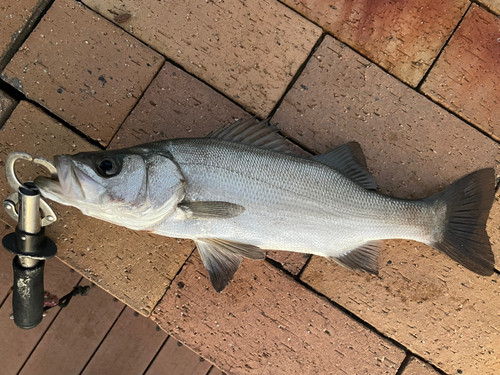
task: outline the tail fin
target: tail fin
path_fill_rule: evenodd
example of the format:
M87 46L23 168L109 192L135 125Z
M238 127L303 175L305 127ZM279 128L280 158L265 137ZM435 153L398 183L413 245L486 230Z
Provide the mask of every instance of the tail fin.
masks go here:
M440 202L446 204L446 216L447 222L441 240L430 245L444 253L468 269L478 274L487 276L492 274L494 269L494 257L486 230L486 222L488 218L490 209L493 203L495 192L495 176L493 168L477 170L455 182L443 191L426 199L430 202Z

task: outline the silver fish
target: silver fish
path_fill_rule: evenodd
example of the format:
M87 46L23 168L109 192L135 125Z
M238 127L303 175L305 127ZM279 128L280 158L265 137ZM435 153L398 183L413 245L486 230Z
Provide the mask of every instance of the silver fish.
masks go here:
M145 230L165 236L194 239L215 290L222 291L233 277L243 258L261 259L265 257L262 249L282 250L314 254L326 257L352 269L360 269L376 274L380 239L407 239L419 241L440 250L465 267L481 275L493 274L494 259L485 226L494 197L495 177L493 168L480 170L461 178L443 191L424 200L404 200L380 194L374 179L367 170L360 147L355 142L340 146L326 153L308 158L287 153L285 142L267 122L251 119L223 128L204 138L164 140L115 151L92 152L54 157L59 180L39 176L35 181L44 196L62 204L76 207L87 215L136 230Z

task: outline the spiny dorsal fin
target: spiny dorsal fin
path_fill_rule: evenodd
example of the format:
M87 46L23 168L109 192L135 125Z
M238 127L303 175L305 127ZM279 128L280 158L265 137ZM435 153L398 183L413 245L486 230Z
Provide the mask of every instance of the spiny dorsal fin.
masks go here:
M186 214L186 218L191 219L199 219L230 218L238 216L246 210L243 206L227 202L219 201L197 201L195 202L182 202L178 204L178 208L182 210Z
M381 241L370 241L355 249L336 257L330 257L330 259L349 269L354 269L363 270L376 275L378 274L378 261L379 250L381 246Z
M362 163L366 166L366 162L360 146L356 141L339 146L323 154L313 156L311 159L324 164L343 174L350 179L366 189L374 190L377 189L377 185L372 175L367 170L362 167Z
M244 144L275 151L288 152L289 150L289 146L284 138L278 134L278 130L275 125L271 126L269 124L269 119L260 121L255 117L245 120L239 120L231 125L223 127L207 135L206 138L215 138Z
M202 260L208 272L212 285L217 292L221 292L233 278L240 264L243 257L254 259L264 259L265 256L261 248L255 246L221 239L196 239L195 241Z

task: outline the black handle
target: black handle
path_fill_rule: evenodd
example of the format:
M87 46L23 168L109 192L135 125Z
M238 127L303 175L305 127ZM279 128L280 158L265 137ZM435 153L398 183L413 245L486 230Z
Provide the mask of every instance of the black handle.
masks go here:
M13 308L14 322L19 328L26 329L30 329L36 327L41 321L43 316L44 300L44 260L39 261L35 267L29 268L24 268L20 263L18 257L15 257L13 261L14 280L13 291Z

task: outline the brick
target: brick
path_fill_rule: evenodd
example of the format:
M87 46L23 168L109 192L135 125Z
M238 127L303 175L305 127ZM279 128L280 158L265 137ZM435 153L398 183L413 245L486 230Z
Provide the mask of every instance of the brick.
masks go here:
M267 117L284 92L301 65L305 61L321 33L321 29L275 0L244 1L208 1L202 2L195 0L176 2L163 2L149 1L145 3L139 3L133 0L85 0L84 3L146 43L213 87L243 106L246 110L263 118Z
M403 351L339 310L324 299L307 289L266 262L244 260L233 281L222 293L216 293L211 286L198 254L189 259L152 315L155 320L161 327L222 370L232 374L319 374L336 373L395 374L404 357Z
M121 302L113 302L113 298L103 290L97 287L91 289L90 293L84 297L79 296L72 299L71 303L60 313L34 350L18 375L33 375L44 374L63 375L80 373L93 354L94 350L104 338L124 307ZM88 281L80 285L89 285Z
M417 358L412 356L409 361L407 365L402 373L402 375L439 375L439 373L435 370L428 364L422 361ZM456 372L459 373L461 372Z
M358 141L364 150L369 168L379 183L382 192L406 198L425 197L440 190L462 175L484 167L495 167L498 173L499 148L496 143L409 88L334 39L327 37L311 59L301 76L285 98L273 120L280 123L283 134L315 152L324 152L337 145L351 141ZM474 373L491 373L499 363L497 352L500 336L494 327L500 324L500 318L494 309L500 302L500 280L498 276L480 277L458 265L444 255L420 243L400 240L386 242L379 258L380 278L347 270L319 257L313 257L301 275L301 280L373 326L379 331L404 345L413 352L447 372L455 374L457 369Z
M165 374L188 375L205 375L209 372L211 365L209 362L205 361L195 353L185 346L179 344L174 338L170 336L144 375L161 375Z
M82 215L77 209L59 205L54 203L53 207L59 220L47 228L47 235L55 241L58 247L58 257L63 261L143 315L148 315L157 302L163 295L168 286L194 247L190 242L162 237L143 232L137 232ZM41 156L50 160L56 154L95 150L95 148L36 107L24 101L18 105L3 129L0 139L0 176L5 175L3 162L11 151L24 151L36 156ZM27 163L20 163L18 174L21 181L31 180L44 171ZM5 197L13 193L2 177L0 181L0 195ZM13 223L4 210L0 210L0 219Z
M489 10L498 15L500 15L500 0L479 0L478 2L488 8Z
M414 87L420 82L469 6L469 0L412 0L408 1L384 0L371 1L357 0L284 0L283 2L313 21L340 40L344 42L403 81Z
M208 374L209 375L224 375L226 374L222 372L222 371L215 367L212 367L212 368Z
M2 362L2 366L1 371L2 375L17 375L30 356L33 349L37 344L58 315L60 308L56 307L49 310L38 326L30 330L22 330L15 325L13 320L8 318L12 313L12 295L11 293L0 308L0 333L0 347ZM65 265L57 259L51 259L46 262L44 273L44 285L46 290L55 295L62 297L71 291L81 278L79 274L70 272L70 268ZM12 273L10 274L11 286L13 279ZM7 253L2 248L0 252ZM11 267L11 261L7 264ZM70 331L63 333L67 335Z
M124 148L143 143L172 138L195 137L202 137L224 125L231 123L238 119L251 117L244 110L202 82L171 64L167 62L144 94L136 107L127 118L110 144L110 149ZM282 264L284 268L297 275L304 265L308 257L298 253L268 251L267 256Z
M56 0L35 29L1 74L2 79L88 136L106 145L134 106L165 60L158 54L133 37L74 0Z
M126 308L120 316L85 368L81 375L111 374L130 375L143 374L168 336L162 331L157 331L154 322L141 316L136 316L131 308Z
M500 87L500 18L492 14L475 4L473 4L426 79L421 89L424 93L489 134L496 140L500 140Z
M5 122L6 122L8 118L13 111L16 105L17 105L17 101L10 96L6 93L4 91L0 90L0 130Z
M51 0L25 0L23 1L5 1L0 7L0 73L10 60L10 59L20 46L33 27L43 11L49 4Z

